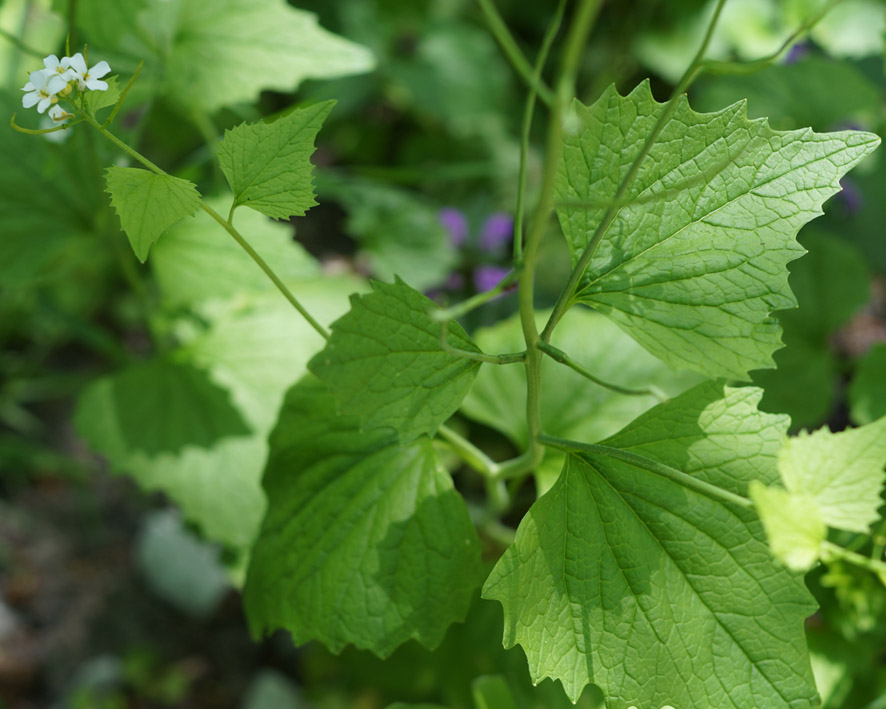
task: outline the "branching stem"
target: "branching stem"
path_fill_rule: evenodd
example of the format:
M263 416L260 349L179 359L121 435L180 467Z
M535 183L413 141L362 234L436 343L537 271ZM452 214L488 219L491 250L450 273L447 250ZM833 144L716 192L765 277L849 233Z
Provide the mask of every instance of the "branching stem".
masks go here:
M653 396L664 402L669 397L654 385L644 389L637 389L625 387L607 382L598 378L561 350L546 342L539 340L536 345L538 349L556 361L569 367L582 376L600 386L620 394L636 396Z

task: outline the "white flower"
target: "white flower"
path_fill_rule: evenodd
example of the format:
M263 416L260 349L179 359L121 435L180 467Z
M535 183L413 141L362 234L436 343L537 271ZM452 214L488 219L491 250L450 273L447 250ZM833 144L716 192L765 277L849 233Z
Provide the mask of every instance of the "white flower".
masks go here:
M22 99L22 106L28 109L36 104L39 113L43 113L52 104L57 103L56 93L67 85L65 81L61 76L50 74L43 70L39 70L31 73L29 77L30 81L21 89L26 92Z
M80 91L88 89L93 90L108 90L108 83L100 79L112 70L106 61L101 61L91 68L88 69L82 53L77 53L71 57L63 57L61 61L61 66L72 71L73 77L77 79Z
M64 81L66 83L74 77L74 72L63 64L56 55L50 55L43 59L45 68L43 72L47 73L50 77L56 76L60 76Z

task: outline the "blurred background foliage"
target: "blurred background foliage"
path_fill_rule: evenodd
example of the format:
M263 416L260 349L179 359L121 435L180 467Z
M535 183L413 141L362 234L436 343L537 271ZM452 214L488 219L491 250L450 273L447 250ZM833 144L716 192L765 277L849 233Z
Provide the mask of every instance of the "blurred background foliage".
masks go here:
M500 609L480 600L435 653L408 643L385 662L353 649L336 658L317 645L296 649L281 635L256 644L248 637L236 590L265 504L260 484L268 433L285 389L298 379L319 340L210 220L195 216L162 236L145 267L134 259L103 189L102 168L121 163L121 155L83 127L42 139L0 127L0 708L236 707L242 709L420 706L529 708L569 706L558 685L531 686L521 650L502 650ZM0 0L0 114L37 128L38 116L22 114L20 88L45 55L88 44L92 60L106 59L124 83L142 60L145 67L113 130L171 173L197 182L202 193L225 208L226 192L212 153L225 128L332 97L338 102L317 140L317 207L289 224L238 211L238 224L309 308L327 323L346 310L348 294L396 274L446 304L492 287L508 270L524 93L471 0L221 0ZM886 161L877 153L844 180L843 190L799 237L809 254L789 267L800 309L779 314L787 347L776 354L778 369L757 372L754 381L765 388L764 409L791 414L794 429L862 424L886 413ZM689 93L693 108L708 112L745 99L749 117L766 117L776 129L865 129L884 135L886 4L876 0L845 0L781 61L750 75L703 76ZM822 608L807 624L817 681L827 709L886 708L886 588L869 574L835 564L808 577ZM607 2L583 58L579 97L588 104L612 81L625 93L647 76L663 101L699 43L714 3L701 0ZM768 55L824 0L729 0L710 49L714 58L745 61ZM534 56L557 2L500 0L497 5L528 57ZM520 421L504 437L484 425L483 397L475 392L458 422L497 459L520 443ZM669 382L656 363L637 360L626 337L601 325L599 365L608 362L615 380L631 366ZM568 258L552 221L539 272L539 307L550 306L567 274ZM482 341L507 342L515 304L511 293L464 320ZM579 392L569 404L604 411L581 435L598 436L638 413ZM530 205L539 173L544 117L539 111L528 151ZM193 410L211 404L218 415L195 446ZM133 404L143 402L167 423L166 434L145 426ZM885 544L883 526L875 536L839 540L858 549ZM171 380L188 395L179 400L161 396ZM599 707L601 698L589 687L579 706ZM474 480L456 478L470 503ZM510 386L489 376L477 386ZM548 480L558 461L546 460Z

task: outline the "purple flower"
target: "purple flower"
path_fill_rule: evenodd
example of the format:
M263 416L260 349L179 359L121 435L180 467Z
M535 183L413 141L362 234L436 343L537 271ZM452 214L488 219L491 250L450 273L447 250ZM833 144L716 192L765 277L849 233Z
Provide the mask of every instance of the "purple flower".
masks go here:
M803 58L808 53L810 48L808 43L800 42L792 46L783 60L783 64L791 64L796 62Z
M508 214L498 212L490 215L485 221L483 225L480 242L481 247L487 251L493 251L500 245L508 243L511 239L513 235L513 220Z
M498 285L509 273L510 269L498 266L492 266L487 265L477 267L474 272L474 280L475 286L478 292L484 292L492 289Z
M452 243L457 247L462 246L466 240L468 233L468 224L465 215L457 209L451 207L447 207L440 210L438 217L440 222L449 232Z
M839 196L849 214L854 214L861 210L863 203L863 198L861 192L851 178L843 178L840 182L842 189Z

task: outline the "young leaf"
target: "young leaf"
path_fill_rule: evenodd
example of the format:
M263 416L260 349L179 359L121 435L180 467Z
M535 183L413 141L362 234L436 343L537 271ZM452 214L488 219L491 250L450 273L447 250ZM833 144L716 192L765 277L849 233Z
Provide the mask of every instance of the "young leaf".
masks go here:
M108 84L108 89L103 91L91 90L83 93L83 100L86 106L87 111L94 116L98 110L112 106L118 101L120 94L120 89L118 85L118 78L115 76L111 76L104 79Z
M602 444L612 452L571 452L555 486L534 504L518 528L516 541L495 566L483 589L483 596L503 603L505 623L504 645L522 644L535 682L546 676L560 680L573 702L590 682L603 689L608 709L636 707L807 708L819 707L805 644L803 620L815 607L800 578L778 565L769 552L760 523L752 511L702 490L705 483L744 496L751 479L776 480L776 453L789 421L755 410L761 391L705 383L651 410ZM684 474L693 482L689 485L676 482Z
M822 544L826 539L827 529L823 521L815 499L806 494L789 492L779 487L769 487L757 481L753 481L749 487L749 493L756 507L771 547L774 556L792 570L804 572L812 568L819 558Z
M854 131L818 135L809 129L778 134L762 120L748 121L741 103L715 113L698 114L683 97L656 139L590 263L578 290L579 300L606 314L651 352L675 368L688 368L709 376L747 379L748 370L773 366L772 353L781 346L779 326L770 313L797 305L787 285L787 263L803 254L794 237L801 226L821 213L821 203L840 189L839 179L879 144L877 135ZM556 188L559 218L575 265L587 248L610 203L665 107L654 100L646 82L624 98L610 87L592 107L574 103L573 125L568 127Z
M811 497L817 503L822 519L829 526L867 534L871 524L879 518L880 495L886 475L886 416L865 426L832 434L826 427L810 434L805 431L787 441L778 454L778 468L786 490Z
M423 437L403 447L392 429L361 430L357 417L335 415L335 401L324 385L309 377L289 391L277 426L270 439L270 455L263 482L270 505L253 552L243 595L253 634L279 627L289 630L297 644L316 638L338 653L348 642L384 657L411 637L431 649L440 643L449 624L464 619L481 574L479 542L463 501L437 459L431 440Z
M222 169L234 193L236 206L246 205L270 217L279 218L304 215L309 208L316 204L311 176L313 167L309 159L314 150L314 140L324 120L335 104L332 100L302 109L295 109L271 122L245 123L227 131L218 148L218 158Z
M247 435L251 432L236 409L232 406L227 392L212 382L204 371L187 364L157 359L135 365L93 383L81 397L75 419L79 431L97 451L112 453L140 452L151 456L163 453L175 453L187 446L206 447L223 438Z
M373 293L363 296L352 296L350 312L333 324L331 336L325 349L309 362L309 369L329 386L338 401L340 411L362 417L364 427L389 426L397 430L403 443L425 433L432 433L455 412L469 389L480 362L450 354L441 347L440 324L430 317L429 311L436 306L428 298L398 280L395 284L373 283ZM473 352L479 351L461 327L453 321L448 327L448 341L451 346Z
M120 217L122 227L127 236L138 259L144 263L151 247L167 229L180 220L195 213L199 209L200 196L194 184L186 180L166 175L159 175L144 169L111 167L105 171L107 190L111 197L111 202Z

